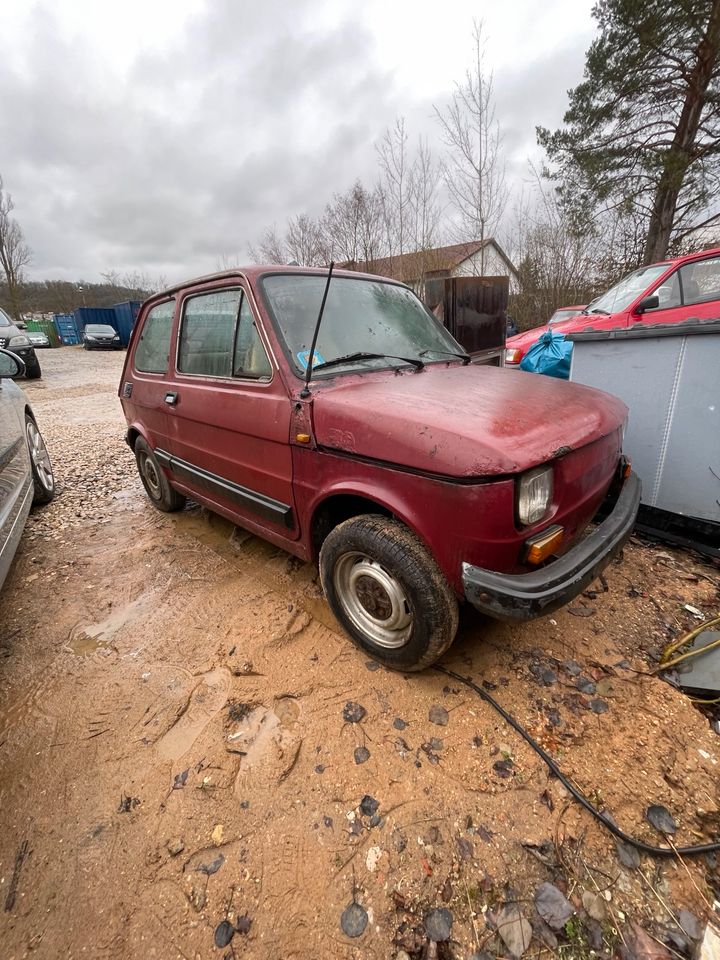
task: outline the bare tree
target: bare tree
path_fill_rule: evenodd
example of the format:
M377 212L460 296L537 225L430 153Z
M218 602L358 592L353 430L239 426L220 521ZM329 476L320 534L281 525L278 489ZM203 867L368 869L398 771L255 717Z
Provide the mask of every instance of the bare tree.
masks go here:
M382 140L376 148L381 171L381 183L387 247L390 256L402 255L407 251L409 227L410 199L410 173L407 152L408 136L405 127L405 118L401 117L396 120L395 127L386 129Z
M265 263L278 264L287 263L288 259L283 240L278 234L277 227L274 225L265 229L257 248L251 245L249 249L251 258L257 263Z
M536 174L536 180L532 193L519 198L514 213L515 232L508 239L511 255L518 267L519 290L510 299L509 309L522 329L545 323L556 308L566 305L585 304L608 285L608 277L617 268L606 260L607 253L614 247L601 229L579 229L562 205L555 190Z
M436 268L431 251L438 246L440 223L442 212L438 194L438 188L441 177L441 169L431 152L426 139L419 138L418 147L409 174L408 200L409 214L409 232L414 253L413 266L420 284L419 294L423 296L425 275L428 271Z
M349 263L363 262L367 269L372 269L375 262L384 253L383 236L384 228L382 195L378 187L369 190L358 180L346 194L335 194L331 202L327 205L323 219L323 233L327 258Z
M21 227L11 215L14 205L11 195L4 188L2 177L0 175L0 264L3 268L12 314L15 319L21 319L20 287L23 280L23 270L31 260L31 250L25 241Z
M486 74L483 63L483 46L482 23L476 19L473 23L474 64L466 73L463 82L457 84L450 103L443 109L435 108L435 114L441 126L443 138L448 148L444 169L445 178L452 203L458 214L459 239L485 241L497 230L507 203L508 192L505 183L505 166L501 151L502 139L499 125L495 116L492 74ZM484 273L484 248L480 257L480 273Z

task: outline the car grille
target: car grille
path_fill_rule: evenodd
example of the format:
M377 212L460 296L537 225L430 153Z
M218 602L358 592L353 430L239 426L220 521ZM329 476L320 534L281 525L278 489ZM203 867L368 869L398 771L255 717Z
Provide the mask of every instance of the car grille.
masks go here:
M4 349L6 348L8 343L9 343L9 338L4 337L0 337L0 349Z

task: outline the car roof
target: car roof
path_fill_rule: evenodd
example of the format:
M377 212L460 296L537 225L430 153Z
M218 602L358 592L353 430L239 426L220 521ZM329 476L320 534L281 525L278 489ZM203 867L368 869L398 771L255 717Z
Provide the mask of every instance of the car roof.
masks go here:
M260 279L263 275L280 274L314 275L327 277L328 267L309 267L294 265L272 264L255 264L250 266L241 266L228 270L202 276L176 284L155 295L152 299L161 298L191 287L224 279L235 279L244 277L252 282ZM399 281L378 275L349 270L333 269L333 277L338 277L358 279L370 279L402 286L407 286Z

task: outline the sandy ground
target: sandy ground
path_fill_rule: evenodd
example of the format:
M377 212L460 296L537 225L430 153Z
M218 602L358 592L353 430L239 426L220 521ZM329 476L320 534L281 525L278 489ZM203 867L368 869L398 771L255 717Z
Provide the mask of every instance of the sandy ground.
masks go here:
M44 380L25 386L55 462L60 496L32 516L0 602L0 953L3 958L349 958L511 956L533 935L526 954L687 956L720 883L716 858L652 860L622 865L614 841L579 809L536 756L487 704L440 673L405 676L377 668L345 640L323 600L314 569L194 506L175 516L160 515L146 501L123 437L124 423L115 393L123 357L66 349L43 352ZM718 569L681 552L633 542L606 573L607 591L599 583L571 609L522 627L494 624L467 610L445 665L483 683L558 759L565 771L626 830L654 844L663 840L644 818L649 804L664 804L678 823L677 845L718 840L719 737L687 698L651 673L663 645L699 622L683 606L691 603L708 618L718 610ZM575 913L554 931L539 918L533 898L543 881L560 888ZM435 944L425 936L428 914L431 923L452 924L448 941ZM344 934L340 917L355 902L345 920L369 920L358 938ZM348 700L365 708L359 723L345 722Z

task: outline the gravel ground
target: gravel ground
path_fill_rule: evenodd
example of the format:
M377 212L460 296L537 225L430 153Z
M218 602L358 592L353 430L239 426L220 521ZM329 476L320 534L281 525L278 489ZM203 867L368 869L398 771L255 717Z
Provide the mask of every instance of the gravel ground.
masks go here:
M177 516L160 515L147 503L123 438L124 424L116 394L123 356L65 348L43 353L44 380L25 386L56 466L59 495L50 506L33 514L0 601L0 935L3 957L190 958L457 958L523 955L658 957L691 956L720 883L716 859L633 858L576 805L525 743L473 692L434 671L407 677L378 668L345 640L322 598L314 569L192 505ZM522 627L494 624L466 610L445 666L481 681L555 757L569 776L629 832L654 845L665 841L645 816L650 805L664 806L677 824L677 845L718 840L718 740L702 713L652 672L665 643L697 624L688 603L708 619L718 609L718 569L677 551L635 543L571 609Z

